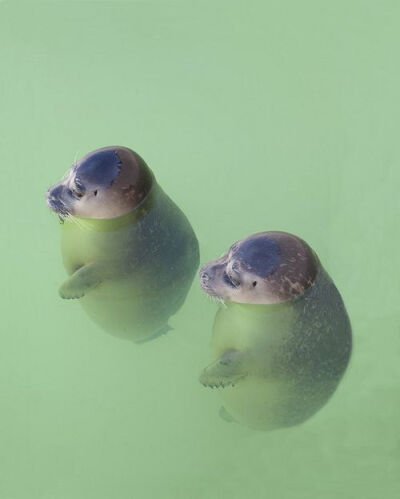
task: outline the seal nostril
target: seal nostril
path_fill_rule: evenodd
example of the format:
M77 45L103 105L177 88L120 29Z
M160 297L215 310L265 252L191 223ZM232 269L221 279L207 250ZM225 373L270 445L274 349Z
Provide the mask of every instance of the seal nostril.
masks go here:
M206 272L202 271L200 275L200 279L202 283L205 283L209 281L209 276Z

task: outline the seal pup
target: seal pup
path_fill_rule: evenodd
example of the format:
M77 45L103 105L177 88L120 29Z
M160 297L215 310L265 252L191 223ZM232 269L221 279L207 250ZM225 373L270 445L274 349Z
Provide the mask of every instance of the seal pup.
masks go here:
M62 223L62 254L65 267L70 277L60 286L60 296L65 299L79 299L83 307L93 321L112 334L137 341L143 341L168 330L168 318L179 310L185 300L199 264L199 250L197 238L187 218L156 182L155 176L142 158L133 151L125 147L116 146L101 148L90 153L71 167L65 179L47 191L47 202L50 209L59 215Z
M213 328L212 347L215 360L201 372L200 381L205 387L219 387L223 405L221 413L226 420L234 420L254 429L267 430L296 425L308 419L326 403L336 389L350 359L352 339L350 322L341 296L316 255L306 242L295 236L284 232L262 232L250 236L232 245L228 253L203 267L200 272L201 286L208 295L224 301L225 305L217 311Z

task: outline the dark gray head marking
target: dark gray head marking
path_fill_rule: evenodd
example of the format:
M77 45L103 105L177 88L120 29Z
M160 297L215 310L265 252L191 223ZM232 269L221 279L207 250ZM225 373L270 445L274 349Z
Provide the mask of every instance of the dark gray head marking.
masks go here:
M240 259L242 265L246 270L250 271L259 276L265 278L277 270L280 264L282 252L278 243L273 239L266 237L258 237L260 238L249 239L240 244L233 257Z
M75 170L75 182L79 184L84 184L88 183L99 186L99 187L112 185L120 173L122 168L122 162L116 150L105 150L95 151L91 154L85 157L77 166Z

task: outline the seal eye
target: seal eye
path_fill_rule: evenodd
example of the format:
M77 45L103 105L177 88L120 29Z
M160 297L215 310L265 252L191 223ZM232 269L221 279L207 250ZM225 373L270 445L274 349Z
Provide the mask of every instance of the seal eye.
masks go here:
M94 192L94 196L97 196L98 191L96 189Z
M256 287L257 283L257 281L253 281L252 286L255 287Z

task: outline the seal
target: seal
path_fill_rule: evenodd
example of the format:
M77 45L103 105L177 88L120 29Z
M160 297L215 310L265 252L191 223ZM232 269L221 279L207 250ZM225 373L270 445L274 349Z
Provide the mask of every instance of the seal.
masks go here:
M336 389L349 363L352 345L351 325L341 296L313 250L301 239L285 232L262 232L250 236L232 245L228 253L203 267L200 272L201 286L206 293L224 303L217 312L213 326L212 347L215 360L201 372L200 381L205 387L219 387L223 405L221 415L227 420L234 420L253 429L268 430L296 425L305 421L318 411L329 399Z
M90 153L71 167L65 178L47 191L47 204L59 217L62 223L62 252L64 265L70 277L60 286L60 296L65 299L79 299L83 307L93 321L112 334L139 342L150 338L169 329L168 318L177 312L184 302L199 264L199 250L197 238L186 216L164 192L158 184L153 173L140 156L128 148L116 146L101 148Z

